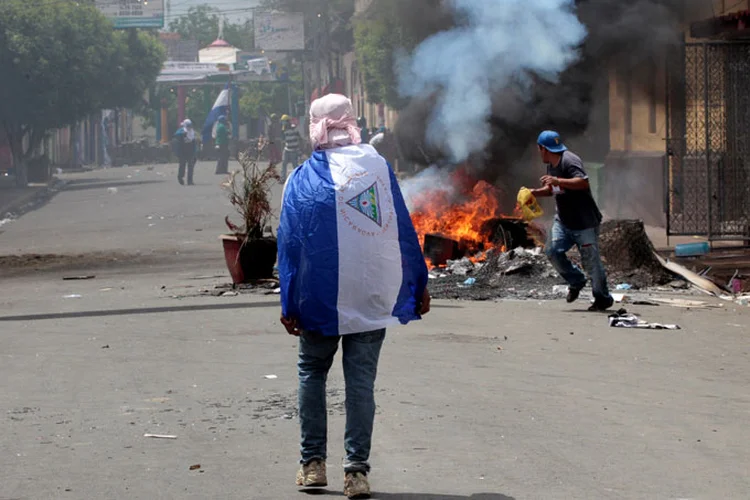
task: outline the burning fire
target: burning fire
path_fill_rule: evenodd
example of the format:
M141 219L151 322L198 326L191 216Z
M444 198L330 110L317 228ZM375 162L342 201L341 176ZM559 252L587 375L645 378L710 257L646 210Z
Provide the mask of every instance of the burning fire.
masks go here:
M424 245L424 235L435 233L457 241L466 249L469 256L493 247L483 226L489 221L502 217L497 189L485 181L473 182L460 170L456 170L452 176L451 181L456 190L452 192L437 188L421 192L412 199L411 216L421 244Z

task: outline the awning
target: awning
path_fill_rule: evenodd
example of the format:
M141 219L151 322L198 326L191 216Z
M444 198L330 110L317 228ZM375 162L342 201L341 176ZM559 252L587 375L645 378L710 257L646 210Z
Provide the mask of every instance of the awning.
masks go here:
M723 39L742 38L746 38L750 37L750 10L746 10L692 23L690 27L690 35L694 38L719 38Z

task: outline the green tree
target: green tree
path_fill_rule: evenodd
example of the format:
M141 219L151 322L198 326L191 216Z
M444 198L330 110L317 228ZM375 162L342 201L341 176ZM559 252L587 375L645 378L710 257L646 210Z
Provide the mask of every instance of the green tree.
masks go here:
M361 69L369 101L373 103L384 103L399 110L407 103L398 95L398 78L396 70L399 54L411 53L418 44L432 34L451 25L452 19L448 12L443 8L440 0L411 0L407 2L400 0L379 0L372 3L367 11L354 20L354 42L356 57Z
M164 53L157 39L146 32L115 32L110 22L93 6L70 2L29 2L22 0L4 0L0 5L0 103L0 125L7 137L16 164L18 184L26 185L26 165L50 130L71 125L103 108L140 106L145 91L156 79L163 63Z
M253 28L252 21L246 20L241 23L230 23L220 17L220 11L216 8L206 4L195 7L191 7L186 14L172 21L169 25L170 31L180 34L183 39L190 40L197 40L201 48L208 46L218 38L220 22L224 21L224 40L234 46L243 50L249 51L253 49Z

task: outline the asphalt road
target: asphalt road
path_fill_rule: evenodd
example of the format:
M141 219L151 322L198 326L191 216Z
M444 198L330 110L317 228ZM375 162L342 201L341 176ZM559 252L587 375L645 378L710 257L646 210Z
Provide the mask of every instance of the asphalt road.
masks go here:
M294 484L299 445L296 406L296 343L279 326L276 295L200 296L199 291L227 282L218 236L229 208L208 165L200 165L194 189L178 186L171 167L114 169L70 176L68 188L40 209L6 225L0 237L0 255L36 252L68 255L67 260L23 268L0 279L0 403L3 431L0 436L0 499L306 499ZM747 499L750 495L750 371L750 310L732 305L713 309L635 306L648 320L681 324L681 331L634 331L607 327L607 316L585 312L586 304L567 305L563 302L436 302L433 312L423 322L390 331L383 352L377 389L378 406L371 477L375 498L412 500L603 499ZM317 498L341 498L343 441L343 376L338 362L329 379L330 487ZM115 252L120 260L87 262L88 257ZM81 281L62 281L80 270L97 277ZM145 438L147 433L174 435L177 439Z

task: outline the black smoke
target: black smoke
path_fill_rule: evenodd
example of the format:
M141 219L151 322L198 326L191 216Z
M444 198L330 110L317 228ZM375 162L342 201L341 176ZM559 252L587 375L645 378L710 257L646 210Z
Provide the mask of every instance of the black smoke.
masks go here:
M538 79L530 92L509 86L493 93L491 118L492 138L484 151L476 152L471 161L478 169L478 176L491 182L502 181L526 155L541 130L549 128L557 129L567 138L575 138L586 147L597 151L597 156L607 150L608 128L606 113L600 115L594 130L589 129L593 117L596 121L598 107L605 107L610 77L617 74L628 75L638 92L652 92L650 67L666 65L672 52L682 41L682 35L686 20L712 16L709 2L697 0L580 0L576 3L576 15L587 30L587 36L581 47L579 60L562 73L558 82L551 83ZM401 113L396 132L402 154L407 161L419 164L441 163L447 161L448 153L437 144L428 145L425 135L437 94L414 98ZM443 8L433 15L435 20L434 32L446 29L447 10ZM415 8L426 0L402 2ZM452 19L453 24L461 23L461 19Z

